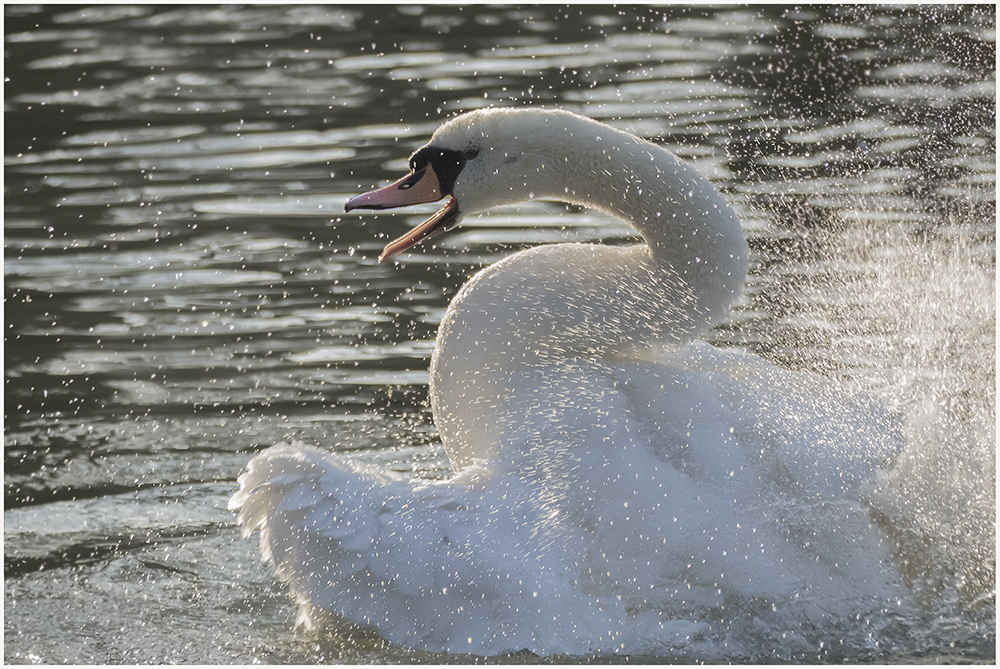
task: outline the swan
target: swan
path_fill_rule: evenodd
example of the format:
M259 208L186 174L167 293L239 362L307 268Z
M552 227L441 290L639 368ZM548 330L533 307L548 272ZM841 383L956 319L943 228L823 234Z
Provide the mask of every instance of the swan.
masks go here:
M748 248L736 213L706 178L661 146L566 110L520 108L476 110L447 120L409 160L409 173L396 183L349 199L345 210L378 210L444 200L439 212L386 246L380 260L389 260L457 226L464 216L505 204L556 199L598 210L633 227L643 239L639 245L553 244L518 252L480 271L457 293L441 322L430 366L430 396L434 418L453 470L451 479L434 481L406 478L303 443L276 444L251 459L230 502L245 535L259 530L260 548L299 605L299 622L366 629L402 647L491 655L525 648L539 654L657 652L730 638L736 630L803 634L803 620L819 631L902 602L906 593L892 564L892 544L872 518L866 500L901 447L896 419L875 400L804 372L781 369L745 351L717 349L697 337L722 319L742 290L748 267Z

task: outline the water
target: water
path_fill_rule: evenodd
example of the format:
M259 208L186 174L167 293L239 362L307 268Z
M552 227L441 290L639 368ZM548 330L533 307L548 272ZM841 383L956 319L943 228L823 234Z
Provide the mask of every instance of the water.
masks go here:
M449 471L427 404L426 370L436 327L448 301L475 270L529 244L578 240L629 241L631 231L597 214L546 202L497 210L391 265L375 262L381 247L422 214L342 215L344 199L401 174L407 157L448 114L488 105L547 104L571 109L658 140L712 177L741 214L753 254L749 284L731 319L710 337L719 346L742 346L787 367L817 372L874 390L904 418L909 447L896 466L882 521L895 527L902 571L927 609L921 620L884 620L878 647L830 643L807 654L781 646L720 648L712 657L657 655L645 660L995 661L995 20L992 8L768 8L454 7L45 8L5 6L5 658L6 662L251 663L471 661L391 647L376 639L294 630L295 608L225 508L238 474L254 451L295 438L420 477L444 477Z

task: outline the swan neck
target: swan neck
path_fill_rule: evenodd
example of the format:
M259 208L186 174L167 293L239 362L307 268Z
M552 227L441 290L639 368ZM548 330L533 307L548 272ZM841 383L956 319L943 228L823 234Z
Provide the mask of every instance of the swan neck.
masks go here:
M652 267L676 273L688 285L707 321L715 320L730 304L742 289L747 267L747 247L738 218L730 206L709 181L686 163L661 147L605 125L595 123L594 141L585 144L566 142L562 148L562 169L553 170L552 180L562 192L550 193L551 197L596 209L627 223L639 233L649 248Z

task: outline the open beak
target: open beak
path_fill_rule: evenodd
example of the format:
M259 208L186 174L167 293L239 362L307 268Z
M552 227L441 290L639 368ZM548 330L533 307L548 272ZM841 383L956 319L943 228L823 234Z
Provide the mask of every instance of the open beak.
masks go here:
M432 165L428 164L425 168L411 173L405 177L383 188L353 197L345 205L345 211L349 212L355 209L383 210L436 201L446 196L441 192L440 183ZM451 196L444 207L428 219L405 234L389 243L384 249L379 258L380 262L388 260L421 242L432 238L454 227L460 220L457 200Z

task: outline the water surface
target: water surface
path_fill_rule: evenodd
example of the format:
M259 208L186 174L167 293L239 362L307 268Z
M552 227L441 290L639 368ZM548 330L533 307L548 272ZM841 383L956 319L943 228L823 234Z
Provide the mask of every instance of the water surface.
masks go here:
M549 202L496 210L390 265L375 261L385 242L422 218L420 213L344 215L345 198L401 175L408 155L449 115L478 107L544 104L576 111L661 142L712 178L741 214L752 251L751 279L731 319L710 335L716 345L745 347L781 365L837 377L876 392L905 419L910 446L895 475L913 532L894 537L913 560L899 567L926 604L926 620L888 621L879 644L863 647L828 645L806 654L781 645L734 646L707 657L676 656L667 649L647 660L994 661L995 655L995 19L991 7L652 8L576 7L39 7L5 6L5 661L20 663L251 663L470 661L390 647L376 640L294 630L295 608L225 508L237 476L254 451L295 438L420 477L445 477L450 472L428 408L426 371L437 325L449 300L477 269L527 245L563 241L630 242L632 231L601 215Z

